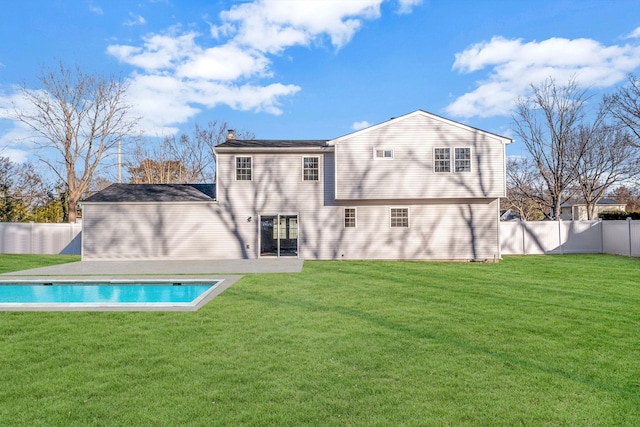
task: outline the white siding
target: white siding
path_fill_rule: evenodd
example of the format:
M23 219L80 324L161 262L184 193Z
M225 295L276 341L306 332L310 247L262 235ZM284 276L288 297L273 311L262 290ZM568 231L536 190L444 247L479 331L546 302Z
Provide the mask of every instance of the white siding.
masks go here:
M298 215L300 224L299 236L300 248L319 244L315 238L312 242L308 237L309 233L317 234L311 228L325 225L326 219L333 217L325 206L325 179L328 174L333 174L332 153L307 153L253 154L253 181L235 181L234 153L218 153L218 200L221 210L221 225L232 230L242 230L242 233L233 233L234 239L239 239L246 251L244 257L253 258L258 257L259 215ZM319 181L302 181L302 157L319 156ZM246 224L251 224L251 229L247 231ZM329 175L328 182L332 182L333 178ZM251 216L251 223L247 222Z
M431 203L402 200L394 202L394 206L408 207L410 211L410 228L393 228L389 226L390 205L386 202L357 202L337 205L333 197L334 158L331 152L321 155L320 182L303 182L301 178L301 154L253 154L254 168L254 181L234 181L234 154L218 154L218 194L220 205L226 213L228 224L235 227L251 215L255 222L259 215L294 214L299 216L299 243L300 257L306 259L492 259L499 256L498 238L497 199L463 200ZM343 225L344 206L357 206L357 228L345 229ZM249 256L259 256L255 245Z
M390 206L357 205L357 228L343 228L343 207L334 213L337 221L317 235L318 239L333 240L322 253L322 258L354 259L414 259L418 260L435 259L447 260L492 259L500 257L498 242L498 222L496 216L497 202L479 201L475 203L459 203L410 205L406 204L396 206L409 208L409 228L391 228L389 222Z
M243 258L244 253L233 233L238 230L229 229L222 224L220 207L213 203L101 203L83 205L84 220L83 227L83 259L196 259ZM250 235L254 234L251 224L247 224L249 229L240 231Z
M504 140L488 133L434 118L426 114L413 114L337 140L335 147L337 177L336 198L340 200L415 199L446 198L450 199L487 197L492 198L504 196ZM471 148L471 172L434 173L433 152L435 147L450 147L452 159L456 148ZM375 148L394 149L394 160L375 160L372 153Z

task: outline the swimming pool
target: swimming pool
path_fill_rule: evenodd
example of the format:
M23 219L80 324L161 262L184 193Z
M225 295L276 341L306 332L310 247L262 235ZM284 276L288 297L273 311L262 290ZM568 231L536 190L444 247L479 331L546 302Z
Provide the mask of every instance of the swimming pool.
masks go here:
M197 309L224 280L172 280L168 281L148 280L122 281L85 281L81 282L59 281L46 281L0 282L0 310L23 309L44 309L53 310L75 309L100 310L117 309L125 310L176 309Z

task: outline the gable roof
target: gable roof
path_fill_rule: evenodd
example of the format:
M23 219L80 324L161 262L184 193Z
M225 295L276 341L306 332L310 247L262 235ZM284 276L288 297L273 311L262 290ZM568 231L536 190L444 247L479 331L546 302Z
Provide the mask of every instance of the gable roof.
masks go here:
M96 193L84 200L83 203L126 202L184 202L199 201L210 202L215 200L216 195L215 184L113 184L103 190Z
M413 112L397 117L392 118L386 121L355 132L350 133L329 141L328 144L332 146L344 140L360 134L370 132L395 122L419 115L425 117L453 126L458 127L473 132L479 132L500 140L504 144L509 144L513 142L513 139L467 125L419 109Z

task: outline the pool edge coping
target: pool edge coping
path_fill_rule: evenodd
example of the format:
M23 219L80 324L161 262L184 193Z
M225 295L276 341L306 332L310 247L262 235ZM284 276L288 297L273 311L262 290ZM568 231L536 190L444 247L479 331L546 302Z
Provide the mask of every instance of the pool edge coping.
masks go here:
M193 280L218 281L220 282L204 295L195 299L193 303L178 305L151 305L147 303L127 303L127 305L81 305L84 303L48 303L44 304L32 303L0 303L0 312L180 312L197 311L244 276L240 275L190 275ZM93 278L95 282L109 280L109 277L113 277L113 281L123 280L127 277L140 280L140 275L110 276L92 275L94 276L82 276L83 282L90 281L86 279ZM77 280L80 276L59 276L53 277L49 276L45 280L53 282L57 281L66 282ZM158 275L154 278L169 282L173 280L177 281L186 279L185 275ZM35 276L29 277L21 276L19 280L12 280L12 282L21 282L26 283L43 280L43 276ZM5 277L0 276L0 282L10 282ZM145 275L144 280L153 280L153 278Z

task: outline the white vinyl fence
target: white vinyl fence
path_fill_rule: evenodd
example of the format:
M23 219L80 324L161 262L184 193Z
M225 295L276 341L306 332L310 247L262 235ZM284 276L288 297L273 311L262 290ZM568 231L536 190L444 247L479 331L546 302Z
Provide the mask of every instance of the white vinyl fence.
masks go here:
M640 221L633 221L629 219L618 221L570 221L500 222L500 228L501 250L503 255L516 254L559 254L582 253L605 253L629 256L640 257Z
M500 222L501 249L503 255L522 254L606 253L640 257L640 221L570 221ZM0 253L37 254L80 254L82 224L5 223L0 223Z
M0 223L0 253L27 254L81 254L81 238L82 224L74 224L20 223Z

